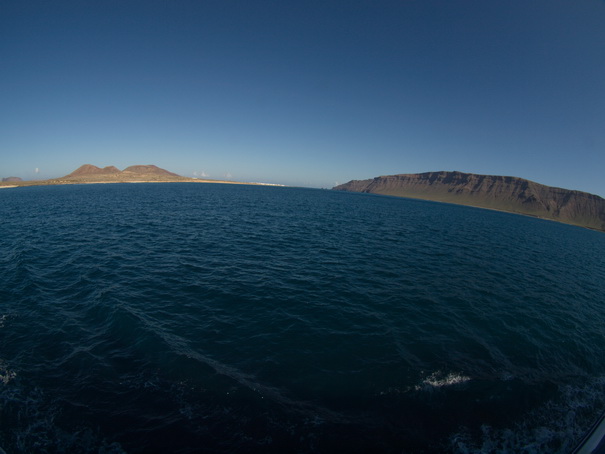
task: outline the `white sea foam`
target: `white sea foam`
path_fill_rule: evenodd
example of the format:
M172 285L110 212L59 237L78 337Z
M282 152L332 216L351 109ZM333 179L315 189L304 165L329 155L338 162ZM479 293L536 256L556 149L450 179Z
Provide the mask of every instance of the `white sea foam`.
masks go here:
M481 434L479 438L473 438L465 427L450 437L451 451L456 454L471 454L521 452L535 454L564 454L571 451L588 429L605 404L605 377L596 377L581 386L568 385L560 387L561 395L560 399L552 400L529 412L524 418L508 428L494 428L486 424L481 427Z
M3 362L0 358L0 383L6 385L12 380L16 377L16 373L7 369L6 368ZM5 322L8 317L7 313L0 316L0 328L3 328L5 326Z
M422 381L421 385L416 385L415 390L420 390L428 388L441 388L443 387L461 384L469 381L471 378L461 373L457 372L451 372L446 374L441 371L434 372L423 380Z
M1 361L0 362L0 382L6 385L12 380L16 377L16 373L5 368Z

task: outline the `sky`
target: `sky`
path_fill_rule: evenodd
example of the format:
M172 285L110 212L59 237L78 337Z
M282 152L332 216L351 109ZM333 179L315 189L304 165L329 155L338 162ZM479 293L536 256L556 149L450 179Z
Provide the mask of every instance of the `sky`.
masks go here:
M0 177L18 176L24 179L43 179L64 176L84 163L122 168L137 164L153 164L181 175L328 188L347 181L391 174L447 170L521 177L549 185L589 192L605 197L605 0L274 0L77 0L71 1L1 0L0 5Z

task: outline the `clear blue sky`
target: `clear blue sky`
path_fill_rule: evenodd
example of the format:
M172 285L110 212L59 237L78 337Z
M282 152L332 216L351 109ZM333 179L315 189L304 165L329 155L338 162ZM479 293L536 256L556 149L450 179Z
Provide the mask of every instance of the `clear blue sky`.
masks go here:
M605 0L426 0L356 1L116 0L33 1L5 0L0 3L0 177L47 178L65 175L84 163L122 168L136 164L154 164L186 176L197 175L318 187L387 174L448 170L517 176L555 186L581 190L605 196Z

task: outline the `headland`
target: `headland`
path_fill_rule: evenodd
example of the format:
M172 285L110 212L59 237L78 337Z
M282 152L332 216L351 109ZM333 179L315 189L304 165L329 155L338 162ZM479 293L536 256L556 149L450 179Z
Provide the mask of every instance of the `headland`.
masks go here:
M415 174L402 174L382 176L365 180L353 180L332 189L336 190L368 193L428 200L491 209L532 216L602 231L605 231L605 199L593 194L543 185L532 181L510 176L481 175L461 172L438 171Z

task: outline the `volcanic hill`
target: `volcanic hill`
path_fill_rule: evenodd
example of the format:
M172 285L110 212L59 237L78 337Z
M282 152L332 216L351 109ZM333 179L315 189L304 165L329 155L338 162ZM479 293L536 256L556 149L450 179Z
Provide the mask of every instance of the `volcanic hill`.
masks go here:
M468 173L440 171L415 174L404 174L381 176L366 180L354 180L332 188L335 190L370 193L428 200L499 210L538 217L598 230L605 231L605 199L593 194L548 186L516 177L472 174Z
M109 166L102 168L89 164L85 164L69 174L56 180L58 182L79 182L83 183L100 182L123 182L146 181L154 182L157 181L189 181L191 178L184 177L160 168L154 165L136 165L128 167L122 171L114 166Z
M109 166L102 168L89 164L84 164L74 171L62 177L45 180L26 180L0 181L0 188L49 185L79 184L98 183L133 183L148 182L153 183L176 182L207 183L235 184L256 185L263 185L263 183L250 183L237 181L193 178L185 177L158 167L154 165L135 165L128 167L121 171L114 166Z

